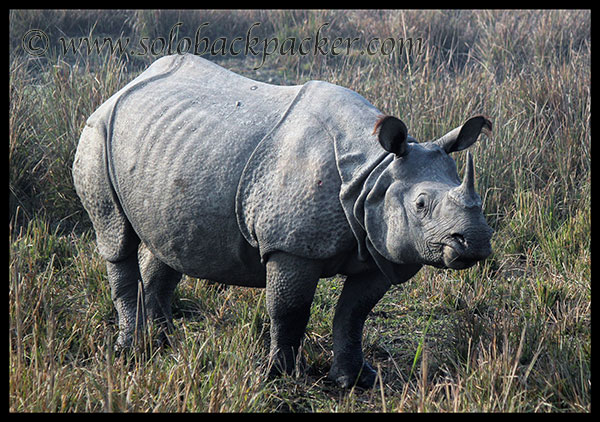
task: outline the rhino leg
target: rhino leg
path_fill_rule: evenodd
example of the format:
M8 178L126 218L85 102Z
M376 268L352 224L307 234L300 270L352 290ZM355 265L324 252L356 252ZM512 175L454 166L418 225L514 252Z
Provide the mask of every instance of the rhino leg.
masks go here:
M167 335L172 329L172 312L171 307L173 294L176 287L181 278L182 274L176 271L155 257L146 246L143 242L139 245L138 256L139 266L143 283L143 289L145 309L145 314L149 321L152 321L159 332L158 342L166 345L169 341Z
M76 190L94 226L99 253L106 260L108 279L111 289L111 296L118 315L120 332L117 340L116 349L121 349L131 345L135 331L136 321L141 321L137 312L139 270L138 266L137 249L140 241L124 213L110 182L106 164L104 132L95 127L86 125L81 136L73 165L73 179Z
M270 355L271 366L269 376L278 375L282 373L293 374L297 361L299 348L310 314L310 309L322 266L319 261L297 257L286 253L276 252L269 257L266 266L267 275L266 288L266 303L271 322L270 332L271 336Z
M118 351L125 349L131 346L137 334L141 332L143 325L144 318L142 306L137 305L141 302L138 297L138 281L141 279L138 264L137 253L132 253L124 259L114 262L107 260L107 271L109 284L111 288L111 297L118 314L119 335L115 347Z
M368 363L364 361L362 349L362 336L364 323L368 314L390 287L389 281L378 271L348 276L346 280L339 300L337 305L333 323L333 346L334 354L332 366L328 377L345 389L355 385L365 388L371 388L375 381L376 373Z

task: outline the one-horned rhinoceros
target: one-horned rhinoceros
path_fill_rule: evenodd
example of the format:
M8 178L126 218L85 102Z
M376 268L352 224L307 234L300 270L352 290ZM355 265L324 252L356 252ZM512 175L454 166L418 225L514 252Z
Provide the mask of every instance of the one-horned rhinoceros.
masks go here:
M266 287L266 303L271 322L271 373L294 372L296 357L309 317L311 304L319 278L341 274L347 276L335 312L333 324L333 360L329 377L342 386L371 386L376 374L364 360L361 345L363 326L368 313L392 285L408 281L424 264L442 268L464 269L489 256L491 231L484 218L479 195L475 192L472 157L467 152L464 179L460 181L455 162L448 154L470 147L482 132L491 130L491 122L483 116L474 117L433 142L416 143L401 120L383 114L356 92L326 82L311 81L299 86L277 86L248 79L191 54L162 57L97 109L87 121L78 145L73 168L74 185L95 229L99 254L106 260L108 278L119 321L118 347L130 347L136 332L139 296L144 298L145 316L164 326L171 327L171 298L182 274L234 285Z

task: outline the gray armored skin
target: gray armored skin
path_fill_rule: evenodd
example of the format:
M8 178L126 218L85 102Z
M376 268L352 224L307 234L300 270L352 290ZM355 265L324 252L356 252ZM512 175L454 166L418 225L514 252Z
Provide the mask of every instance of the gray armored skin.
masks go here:
M311 303L319 278L341 274L347 276L333 319L333 360L329 377L343 387L372 385L376 374L363 357L361 345L363 325L369 312L391 286L409 280L424 265L456 269L464 269L489 256L492 231L483 217L480 198L475 191L472 157L467 153L464 178L461 182L454 161L449 154L471 146L482 131L491 131L491 122L478 115L433 142L417 143L400 119L384 115L360 95L348 89L318 80L298 86L275 86L242 77L195 55L176 55L161 58L102 105L88 119L80 139L73 166L74 185L95 229L99 253L106 261L111 294L119 318L118 348L131 347L138 325L138 288L144 301L145 317L168 329L172 325L171 298L182 274L234 285L265 287L267 308L271 321L271 374L294 371L298 349L308 321Z

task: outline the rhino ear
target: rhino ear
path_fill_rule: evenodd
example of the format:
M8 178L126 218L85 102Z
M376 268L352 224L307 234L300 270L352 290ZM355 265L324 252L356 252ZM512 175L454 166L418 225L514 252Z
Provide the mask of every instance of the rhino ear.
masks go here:
M492 125L491 121L481 114L468 119L463 125L454 129L434 142L448 153L450 153L463 150L475 143L482 130L487 136L491 136Z
M395 117L386 115L379 118L375 125L373 134L376 134L379 130L378 139L383 148L387 151L395 154L396 156L400 157L405 156L408 150L407 145L408 132L406 125L399 119Z

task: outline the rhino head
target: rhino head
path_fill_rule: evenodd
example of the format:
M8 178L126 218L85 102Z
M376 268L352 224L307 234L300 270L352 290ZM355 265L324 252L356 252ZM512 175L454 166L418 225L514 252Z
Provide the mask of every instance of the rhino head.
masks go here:
M372 242L376 250L394 264L426 264L441 268L464 269L489 256L491 252L490 240L493 231L487 224L483 214L481 198L475 190L473 161L471 153L467 152L463 180L459 178L455 161L449 154L463 150L474 144L482 131L490 134L492 123L483 116L472 117L462 125L436 140L430 142L418 143L409 135L405 124L393 116L382 116L376 123L374 132L383 148L395 156L380 179L388 179L382 182L378 180L374 190L370 195L373 202L380 204L372 214L379 222L378 234ZM365 221L369 226L369 215Z

